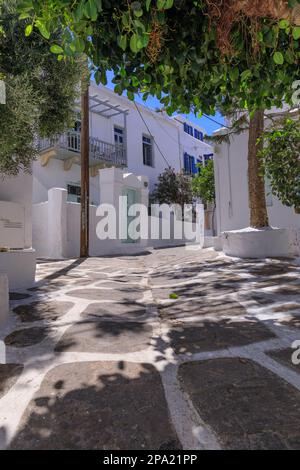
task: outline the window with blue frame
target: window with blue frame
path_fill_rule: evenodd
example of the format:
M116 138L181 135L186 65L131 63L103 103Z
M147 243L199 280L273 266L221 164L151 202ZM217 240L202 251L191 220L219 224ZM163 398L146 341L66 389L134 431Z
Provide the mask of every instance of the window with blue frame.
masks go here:
M186 123L184 123L184 132L188 133L189 135L193 136L193 127L189 125Z
M202 132L196 129L195 129L191 126L186 123L185 122L183 126L184 128L184 132L185 132L191 136L194 137L199 140L202 141L204 140Z
M197 173L200 174L201 172L201 167L203 167L203 157L199 156L199 158L197 158Z
M204 158L204 166L206 166L208 162L209 161L213 159L213 154L208 154L203 156Z
M184 170L186 174L188 174L193 175L198 173L198 169L196 166L196 162L195 157L190 155L187 153L185 153L184 156Z
M196 129L194 129L194 137L199 140L202 141L203 141L203 133Z

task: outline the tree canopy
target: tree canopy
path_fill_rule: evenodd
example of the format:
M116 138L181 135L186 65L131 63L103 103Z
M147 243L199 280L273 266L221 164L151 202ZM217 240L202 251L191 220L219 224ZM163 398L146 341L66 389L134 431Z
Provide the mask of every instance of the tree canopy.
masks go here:
M206 166L199 164L197 165L200 170L198 174L194 176L191 182L192 192L194 197L200 198L206 204L215 202L215 188L214 165L214 160L209 160Z
M191 204L193 200L193 194L192 196L190 177L182 172L177 173L173 168L167 168L163 173L158 176L158 181L155 186L154 190L151 195L150 198L153 203L166 204L177 204L182 207L186 204Z
M0 174L16 175L20 169L30 170L31 162L37 155L37 147L36 142L37 136L50 138L64 131L71 125L74 115L74 102L77 96L78 83L80 79L81 68L77 62L69 60L58 61L49 48L49 42L36 31L29 36L23 35L27 22L20 19L16 9L16 2L5 0L0 5L0 78L5 82L6 90L6 103L0 105ZM58 43L61 41L61 37L57 29L54 40Z
M293 92L292 84L300 75L299 63L300 49L299 0L217 0L213 2L206 0L147 0L143 1L117 0L112 1L102 0L23 0L20 6L21 16L27 20L26 35L38 28L43 37L51 41L51 49L60 59L85 52L90 59L97 81L106 84L106 71L114 70L115 91L121 94L126 90L129 98L134 100L134 94L140 92L146 99L150 94L157 97L170 114L176 111L187 112L191 110L213 114L218 107L225 112L234 107L251 111L281 106L283 98L290 103ZM62 44L55 43L55 31L64 25Z
M264 148L259 155L262 158L264 171L271 183L272 191L284 205L295 208L299 213L300 209L300 118L293 119L286 117L280 121L275 122L264 134Z

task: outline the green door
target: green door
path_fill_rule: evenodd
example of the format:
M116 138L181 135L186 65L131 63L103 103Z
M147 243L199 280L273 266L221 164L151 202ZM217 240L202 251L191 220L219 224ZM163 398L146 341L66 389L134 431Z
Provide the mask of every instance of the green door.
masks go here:
M123 243L135 243L139 240L133 240L130 236L128 231L129 225L132 220L134 220L135 217L127 215L129 214L129 209L132 205L137 203L137 191L133 189L129 188L124 188L122 192L122 195L127 197L127 204L125 205L124 212L125 210L124 217L125 221L127 238L123 240Z

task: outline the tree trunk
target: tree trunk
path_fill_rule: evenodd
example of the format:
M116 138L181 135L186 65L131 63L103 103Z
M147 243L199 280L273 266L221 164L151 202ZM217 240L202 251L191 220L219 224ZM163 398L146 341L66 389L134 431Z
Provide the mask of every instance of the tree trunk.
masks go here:
M80 246L80 257L84 258L89 256L89 77L83 76L81 84L81 223Z
M263 148L263 142L257 143L257 140L262 136L264 129L264 110L258 110L250 120L248 154L248 183L249 193L250 215L250 226L256 228L263 228L269 226L266 202L265 187L265 182L264 178L261 174L261 162L258 156L258 152Z

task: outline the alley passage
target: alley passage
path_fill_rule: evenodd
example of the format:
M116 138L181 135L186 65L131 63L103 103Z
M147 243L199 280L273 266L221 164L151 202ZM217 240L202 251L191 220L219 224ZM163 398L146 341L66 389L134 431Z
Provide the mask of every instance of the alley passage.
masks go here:
M59 261L40 261L38 267L38 282L32 289L11 293L11 317L0 338L6 343L7 364L0 365L0 447L18 449L253 449L300 449L300 366L292 363L292 343L300 338L300 267L288 260L232 261L210 250L190 251L182 247L149 252L143 256Z

